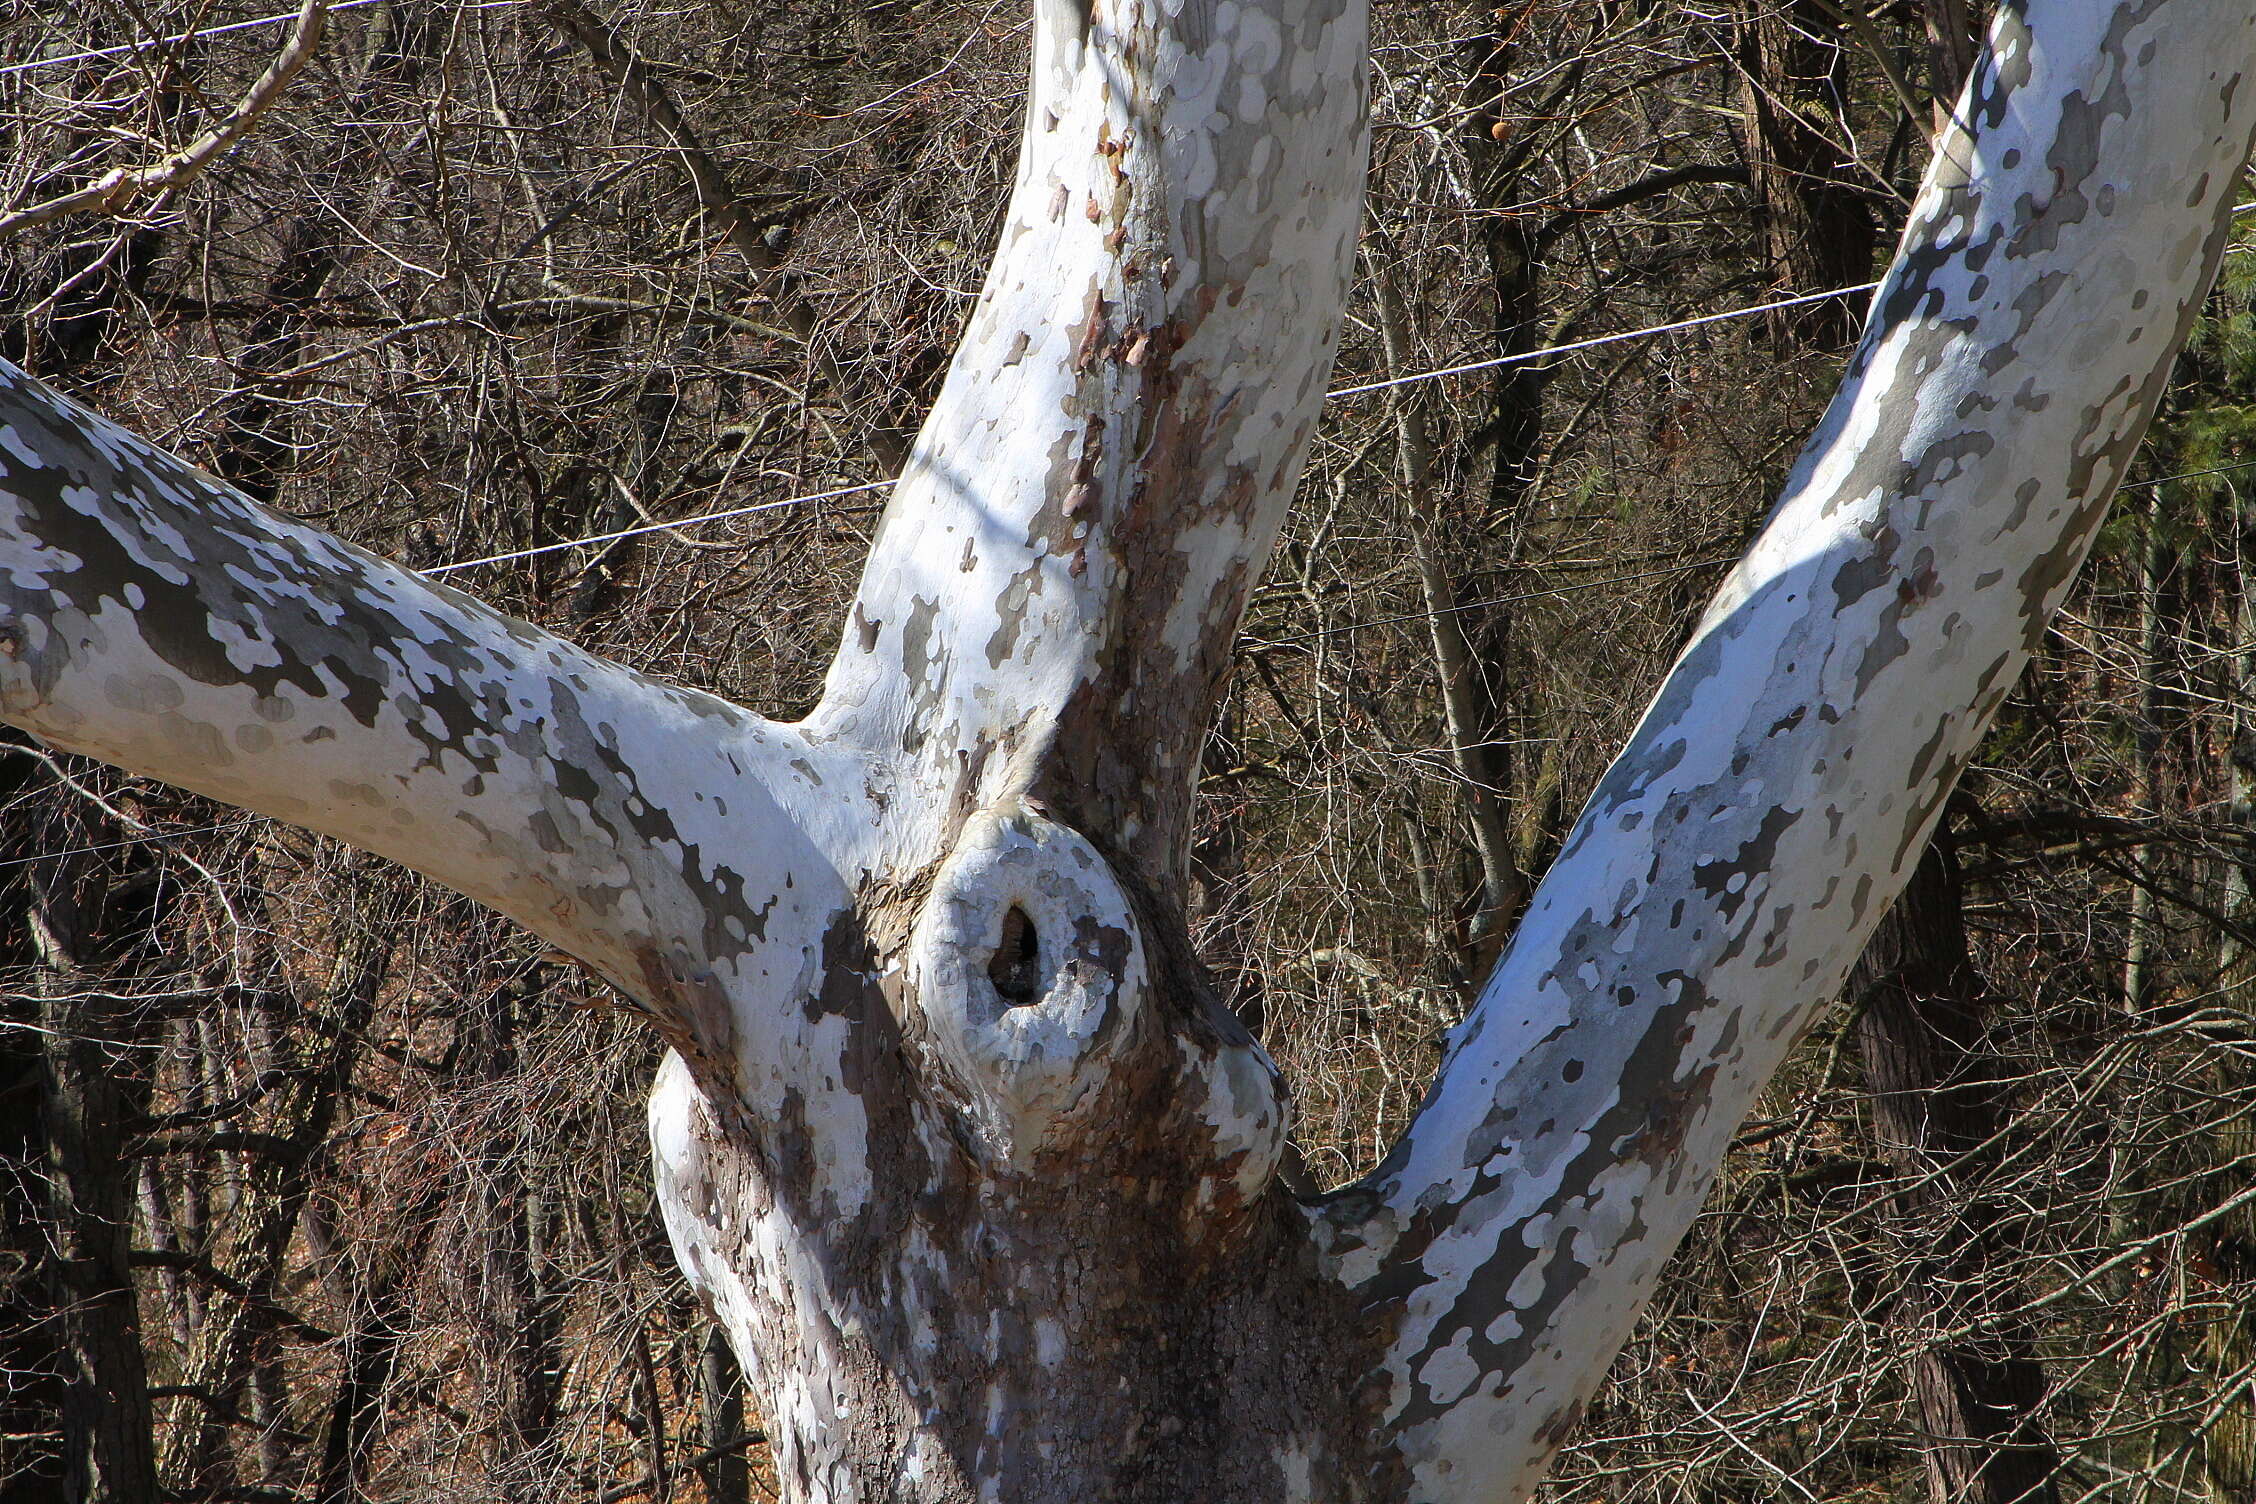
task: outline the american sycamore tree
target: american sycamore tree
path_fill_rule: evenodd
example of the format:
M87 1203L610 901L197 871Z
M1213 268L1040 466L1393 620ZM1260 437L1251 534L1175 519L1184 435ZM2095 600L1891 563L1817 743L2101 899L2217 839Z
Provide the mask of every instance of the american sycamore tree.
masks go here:
M1280 527L1328 381L1363 207L1367 48L1364 0L1037 0L1030 98L1008 224L951 373L892 496L817 710L791 725L632 671L252 502L8 367L0 375L0 713L38 738L385 854L512 917L609 979L672 1045L649 1108L661 1204L682 1268L743 1359L792 1500L1507 1501L1533 1491L1695 1214L1755 1093L1836 995L2084 557L2217 268L2256 117L2256 8L2213 0L2007 0L1952 117L1841 388L1760 535L1723 587L1542 883L1406 1134L1366 1179L1316 1195L1286 1184L1287 1087L1203 973L1184 923L1191 799L1240 617Z

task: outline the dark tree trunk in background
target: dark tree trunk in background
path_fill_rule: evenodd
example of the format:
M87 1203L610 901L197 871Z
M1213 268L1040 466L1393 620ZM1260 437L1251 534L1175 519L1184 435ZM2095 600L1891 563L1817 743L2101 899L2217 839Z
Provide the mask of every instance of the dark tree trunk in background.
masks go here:
M2256 516L2236 486L2225 524L2233 555L2227 637L2234 649L2222 656L2220 689L2233 709L2222 768L2232 826L2244 836L2256 833ZM2234 1504L2256 1497L2256 1311L2237 1303L2211 1317L2203 1335L2204 1357L2217 1379L2235 1385L2209 1427L2202 1450L2205 1480L2212 1504ZM2216 951L2220 1001L2245 1017L2256 1014L2256 954L2243 938L2256 924L2256 869L2244 849L2221 860L2223 918ZM2256 1277L2256 1210L2244 1208L2204 1231L2195 1255L2215 1286ZM2220 1100L2246 1100L2256 1080L2248 1055L2253 1042L2243 1032L2212 1053ZM2256 1125L2245 1112L2228 1116L2218 1127L2213 1161L2240 1179L2256 1155Z
M356 1250L350 1255L354 1282L353 1317L341 1344L340 1378L330 1400L313 1498L320 1504L354 1504L363 1497L364 1468L385 1420L385 1397L412 1326L415 1284L449 1181L435 1166L419 1183L416 1200L403 1209L399 1224L409 1230L404 1240L388 1248Z
M1980 8L1970 5L1968 0L1925 0L1921 8L1926 38L1930 85L1935 97L1933 120L1935 131L1940 131L1948 124L1948 113L1977 57L1979 46Z
M390 963L400 917L396 885L370 885L378 899L365 909L340 915L330 974L320 1000L289 998L278 990L273 1004L324 1019L323 1041L301 1058L283 1056L241 1158L234 1198L220 1236L207 1251L211 1264L224 1273L232 1293L211 1303L184 1364L189 1385L208 1396L199 1424L175 1424L165 1435L159 1467L173 1488L182 1491L230 1486L225 1422L238 1407L279 1304L277 1283L311 1189L316 1157L331 1134Z
M745 1410L741 1375L723 1329L714 1325L707 1332L700 1359L700 1397L708 1459L701 1468L710 1504L750 1504L750 1487Z
M62 1401L62 1361L53 1321L46 1265L51 1240L44 1217L47 1203L46 1038L38 1030L41 1003L32 987L17 987L14 980L31 976L30 876L25 859L42 844L36 833L11 826L0 831L0 885L0 965L9 981L0 987L0 1355L0 1501L43 1504L57 1495L63 1476L61 1438L53 1429ZM12 803L28 791L40 768L13 732L0 733L0 798Z
M548 1202L525 1169L540 1149L545 1125L524 1121L513 1111L494 1112L477 1154L469 1195L476 1207L468 1220L482 1252L473 1298L492 1310L493 1385L499 1397L496 1446L518 1497L532 1499L542 1491L538 1461L556 1425L556 1381L564 1363L558 1345L561 1304L552 1285L556 1272L547 1256L551 1218ZM487 1004L463 1024L471 1069L499 1090L523 1070L518 1043L526 1012L541 1003L515 978L493 988Z
M1809 0L1788 0L1782 5L1760 4L1737 24L1734 41L1744 119L1741 140L1775 289L1791 295L1863 283L1871 277L1877 229L1863 193L1845 181L1844 147L1831 133L1845 130L1846 57L1842 47L1811 40L1838 30L1826 8ZM1829 299L1768 315L1772 334L1828 349L1846 345L1856 334L1861 305L1851 299Z
M131 1127L147 1108L148 1071L133 1005L113 1002L91 962L89 937L102 931L107 875L83 853L35 867L28 913L39 1014L49 1197L51 1317L62 1367L63 1499L69 1504L146 1504L157 1495L152 1416L130 1252L135 1167L126 1150ZM85 845L100 841L79 821L49 823L48 832Z
M2009 1095L1987 1036L1990 1008L1969 953L1957 863L1947 826L1939 830L1910 882L1869 943L1850 981L1857 1041L1869 1088L1873 1126L1882 1154L1914 1186L1897 1198L1916 1250L1902 1279L1902 1323L1916 1345L1910 1367L1931 1497L1938 1504L2053 1504L2058 1459L2037 1417L2047 1389L2029 1321L2012 1313L2024 1291L2006 1270L2012 1255L2009 1209L1969 1187L2006 1120ZM1982 1331L1944 1344L1931 1334L1980 1321Z

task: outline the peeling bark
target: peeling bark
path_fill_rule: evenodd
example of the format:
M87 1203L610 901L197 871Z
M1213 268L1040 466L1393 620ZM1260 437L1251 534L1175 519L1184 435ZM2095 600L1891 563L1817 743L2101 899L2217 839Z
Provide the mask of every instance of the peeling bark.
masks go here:
M659 1198L679 1257L759 1395L786 1498L810 1500L1519 1500L1534 1487L1690 1220L1752 1095L1842 981L2075 570L2215 268L2233 181L2256 127L2256 18L2192 0L2038 1L2003 18L1920 204L1845 386L1779 505L1566 844L1405 1140L1367 1182L1304 1205L1280 1183L1287 1100L1272 1065L1218 999L1184 934L1191 791L1238 620L1290 497L1332 360L1361 194L1366 33L1362 0L1038 0L1032 99L1004 241L944 391L894 495L818 710L794 727L635 674L251 503L12 371L0 367L0 714L44 738L384 852L515 917L614 981L674 1045L651 1103ZM342 1435L323 1486L349 1478L352 1436Z
M1377 1173L1323 1209L1340 1275L1396 1316L1384 1415L1420 1498L1522 1498L1570 1427L1708 1189L1730 1135L1791 1044L1829 1002L1918 855L1952 785L2076 572L2214 273L2256 113L2243 77L2256 57L2256 16L2189 4L2031 5L2003 13L1937 157L1843 386L1748 557L1724 585L1625 751L1599 786L1447 1056L1429 1101Z

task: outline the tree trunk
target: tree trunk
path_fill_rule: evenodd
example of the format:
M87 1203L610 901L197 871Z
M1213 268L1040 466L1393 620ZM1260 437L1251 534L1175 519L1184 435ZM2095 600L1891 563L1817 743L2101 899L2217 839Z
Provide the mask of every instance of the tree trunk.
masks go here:
M1939 829L1858 961L1849 984L1857 1045L1871 1097L1872 1126L1881 1156L1916 1186L1896 1206L1919 1251L1905 1261L1895 1324L1911 1346L1910 1372L1931 1504L2055 1504L2050 1477L2059 1462L2035 1415L2047 1392L2031 1331L2008 1315L2021 1297L2019 1282L2008 1274L2007 1208L1968 1196L1962 1156L1974 1154L2004 1126L2004 1090L1987 1034L1988 998L1968 948L1955 848L1947 825ZM1784 294L1815 293L1864 278L1873 252L1873 218L1861 195L1840 179L1847 165L1812 115L1847 131L1844 49L1810 40L1828 30L1816 6L1755 13L1738 24L1744 140L1774 274ZM1834 300L1772 315L1771 336L1781 343L1829 351L1855 334L1851 305ZM1979 1315L1993 1324L1981 1341L1938 1345L1929 1334ZM1969 59L1938 79L1946 99L1964 83Z
M659 1199L680 1260L761 1394L783 1493L793 1500L1521 1500L1535 1487L1695 1212L1752 1097L1842 983L2081 560L2222 254L2234 180L2256 129L2256 15L2188 0L2037 0L2004 13L1926 188L1846 382L1777 507L1564 845L1409 1130L1372 1177L1311 1203L1281 1184L1287 1099L1267 1059L1215 995L1184 936L1191 791L1238 620L1293 489L1333 356L1361 195L1366 32L1360 0L1037 0L1033 94L1004 241L946 387L894 494L818 710L790 727L640 676L254 505L19 376L0 368L0 712L43 736L389 853L517 918L619 985L673 1045L651 1105Z
M37 878L29 915L42 998L38 1027L45 1047L44 1104L50 1199L52 1312L65 1377L60 1411L64 1448L63 1498L70 1504L140 1504L156 1495L153 1418L141 1341L137 1294L130 1258L134 1167L125 1150L130 1126L147 1107L147 1074L131 1004L103 1006L107 990L87 966L86 941L97 925L104 876L88 855L60 857ZM66 831L84 838L78 822L59 822Z
M311 1161L327 1140L390 962L399 910L395 888L374 912L349 915L338 946L325 1000L329 1042L321 1055L285 1066L285 1078L266 1097L265 1146L243 1150L238 1183L225 1234L206 1255L247 1298L212 1302L183 1361L186 1383L209 1397L201 1412L168 1429L160 1460L161 1470L178 1492L226 1486L226 1421L235 1411L270 1321L274 1287L311 1186Z
M1956 856L1947 829L1941 829L1861 957L1850 985L1876 1136L1887 1159L1915 1188L1898 1197L1916 1248L1901 1274L1906 1327L1915 1339L1910 1382L1926 1442L1922 1448L1933 1504L2052 1504L2058 1459L2037 1418L2048 1389L2028 1321L2013 1314L2026 1294L2008 1275L2010 1208L1970 1192L1966 1184L2006 1124L2010 1088L1994 1074L1985 992L1968 950ZM1928 1333L1979 1324L1979 1339L1943 1342Z
M1433 443L1419 389L1393 393L1398 465L1406 507L1404 522L1419 579L1429 637L1440 684L1444 731L1470 819L1481 878L1469 939L1477 975L1485 972L1502 945L1508 924L1526 898L1528 883L1518 867L1506 800L1513 779L1506 745L1497 736L1499 716L1468 637L1458 589L1452 580L1440 535L1445 523L1436 487ZM1411 349L1410 314L1393 275L1391 248L1383 248L1373 275L1389 375L1407 374Z
M356 1255L352 1318L344 1334L339 1360L340 1375L329 1404L319 1466L311 1496L319 1504L356 1504L366 1496L362 1471L384 1418L385 1402L402 1345L410 1335L414 1279L445 1196L447 1178L435 1170L420 1179L416 1201L401 1209L400 1224L411 1231L403 1246L393 1248L389 1260Z
M2167 686L2172 626L2180 615L2176 579L2176 550L2166 535L2168 486L2150 488L2146 498L2142 535L2136 547L2137 653L2133 670L2138 680L2138 709L2132 728L2132 766L2131 815L2151 819L2162 811L2169 730L2179 708ZM2153 1000L2159 921L2153 878L2161 858L2155 843L2148 842L2132 848L2122 976L2122 1007L2134 1016L2147 1010Z
M0 1195L0 1368L10 1380L0 1392L0 1480L0 1500L13 1504L21 1497L58 1495L66 1471L64 1436L55 1424L62 1405L65 1366L55 1324L47 1262L54 1242L46 1220L47 1136L44 1087L48 1043L41 1031L42 988L31 984L37 959L28 917L37 896L26 880L42 835L31 822L0 824L0 897L6 901L0 935L0 1063L0 1175L23 1192ZM13 731L0 731L0 799L17 808L45 771Z
M1846 61L1843 47L1812 40L1834 31L1829 4L1789 0L1784 5L1760 4L1736 24L1735 62L1739 68L1743 147L1774 284L1782 294L1797 294L1853 285L1869 280L1875 238L1873 217L1863 195L1843 180L1851 165L1817 121L1847 134ZM1856 334L1855 307L1845 299L1829 299L1766 315L1773 336L1825 349L1845 344Z
M707 1454L699 1469L711 1504L750 1504L750 1470L744 1449L748 1441L740 1371L729 1348L726 1334L717 1326L708 1330L699 1363L699 1399Z
M2234 1504L2256 1497L2256 1314L2244 1306L2212 1318L2203 1335L2203 1356L2212 1375L2233 1389L2218 1396L2218 1410L2202 1441L2203 1476L2212 1504ZM2225 770L2231 823L2243 835L2256 831L2256 519L2237 486L2231 488L2227 529L2233 545L2231 652L2225 656L2225 685L2233 710ZM2256 1013L2256 955L2240 937L2256 926L2256 870L2242 857L2223 858L2223 916L2230 922L2219 930L2217 961L2219 1003L2245 1014ZM2202 1232L2198 1255L2222 1282L2256 1279L2256 1214L2245 1208ZM2217 1130L2213 1161L2221 1165L2241 1165L2256 1153L2256 1127L2245 1110L2228 1115ZM2249 1069L2242 1049L2215 1050L2219 1101L2246 1103L2256 1092L2256 1073Z

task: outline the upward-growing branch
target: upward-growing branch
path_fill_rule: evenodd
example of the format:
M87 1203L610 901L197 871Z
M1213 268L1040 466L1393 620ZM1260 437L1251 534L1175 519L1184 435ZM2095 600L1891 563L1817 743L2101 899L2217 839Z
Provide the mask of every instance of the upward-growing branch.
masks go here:
M2256 11L2197 0L2033 0L2005 8L1938 155L1847 378L1750 555L1726 583L1627 748L1599 786L1449 1054L1433 1095L1378 1173L1326 1209L1339 1271L1400 1323L1384 1367L1389 1422L1421 1499L1511 1499L1529 1490L1616 1349L1698 1206L1753 1095L1823 1007L1915 863L1944 800L2074 576L2216 270L2256 120Z
M982 298L876 540L823 703L808 727L905 752L900 786L923 801L977 809L1010 794L1029 794L1165 887L1178 883L1187 852L1189 792L1239 619L1293 492L1336 346L1360 208L1365 149L1362 0L1227 5L1039 0L1032 88L1010 213Z
M2212 272L2256 117L2256 13L2206 0L2030 0L2006 13L1943 151L1849 377L1780 506L1583 816L1403 1142L1368 1182L1303 1213L1276 1184L1283 1109L1269 1063L1204 990L1175 912L1198 757L1238 619L1292 488L1332 356L1361 194L1363 0L1037 0L1034 88L1005 242L932 420L889 509L818 712L795 729L651 681L279 517L0 367L0 713L50 740L368 845L488 901L592 961L652 1008L681 1052L653 1097L653 1159L675 1248L762 1391L786 1490L836 1500L1509 1500L1531 1490L1695 1210L1752 1095L1842 979L2076 568Z

